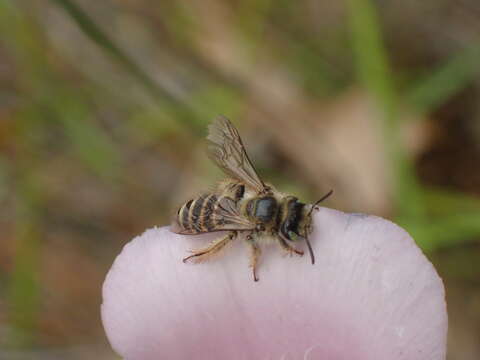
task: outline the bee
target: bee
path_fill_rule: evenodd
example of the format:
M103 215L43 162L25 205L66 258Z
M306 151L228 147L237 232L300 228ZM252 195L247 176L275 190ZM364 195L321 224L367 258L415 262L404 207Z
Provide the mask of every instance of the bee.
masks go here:
M274 239L286 253L303 256L304 252L293 246L294 242L305 241L313 265L316 260L308 237L312 230L312 210L318 209L317 205L331 195L332 190L314 204L304 204L294 196L284 194L278 191L270 184L264 183L257 173L248 156L238 131L228 119L222 116L215 119L209 126L208 143L208 156L229 177L218 185L214 191L189 200L178 209L170 230L177 234L192 235L222 231L228 233L216 239L207 247L192 251L191 255L184 258L183 262L192 261L203 261L220 252L227 244L241 236L250 248L250 263L254 281L258 281L257 266L261 251L259 244L268 239Z

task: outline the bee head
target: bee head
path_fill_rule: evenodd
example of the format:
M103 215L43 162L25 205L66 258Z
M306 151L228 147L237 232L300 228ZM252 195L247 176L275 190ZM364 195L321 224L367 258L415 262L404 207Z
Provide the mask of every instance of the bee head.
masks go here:
M287 197L283 208L284 218L280 230L280 236L286 240L293 241L305 240L311 257L312 264L314 264L315 260L313 252L308 237L312 230L312 214L313 210L318 209L317 205L331 195L333 192L332 190L315 203L306 205L298 201L298 199L292 196Z
M294 242L301 240L305 240L307 244L312 260L312 265L314 262L314 258L312 250L308 240L308 236L310 225L309 225L311 216L307 216L309 210L308 206L298 201L297 197L289 196L284 200L281 212L282 220L281 225L279 230L279 234L282 239Z
M312 214L313 210L318 210L318 204L328 198L333 193L333 189L313 204L304 204L298 201L297 197L291 196L286 197L281 211L283 218L282 224L280 230L280 232L285 239L291 241L296 241L300 238L308 238L308 236L312 230Z
M281 212L283 218L281 224L280 229L280 233L284 239L291 241L296 241L299 234L299 226L304 210L305 204L299 202L297 198L292 196L289 196L284 200Z

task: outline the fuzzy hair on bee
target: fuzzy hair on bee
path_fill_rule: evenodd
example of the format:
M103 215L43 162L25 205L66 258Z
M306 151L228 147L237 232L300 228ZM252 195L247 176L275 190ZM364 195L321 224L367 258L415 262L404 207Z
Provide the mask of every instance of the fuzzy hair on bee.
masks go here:
M292 244L299 241L305 241L310 255L311 263L315 264L315 258L309 239L312 230L312 212L316 209L318 204L330 196L333 191L329 192L314 204L304 204L294 196L281 193L271 184L264 183L257 173L248 156L238 131L227 118L220 116L214 120L209 127L207 156L228 176L211 191L189 200L180 206L172 222L171 231L179 234L192 235L224 231L227 235L221 236L206 247L192 251L191 255L184 258L182 262L207 260L212 256L219 253L231 241L241 238L250 247L250 264L254 281L258 281L257 266L261 251L260 244L270 239L274 239L286 253L303 256L304 252Z

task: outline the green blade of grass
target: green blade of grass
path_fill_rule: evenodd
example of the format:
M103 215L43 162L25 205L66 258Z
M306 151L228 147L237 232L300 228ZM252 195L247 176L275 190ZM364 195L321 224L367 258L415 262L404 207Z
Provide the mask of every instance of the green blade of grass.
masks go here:
M392 75L389 66L386 51L383 45L380 26L378 22L376 11L372 3L368 0L349 0L351 36L356 69L359 79L363 84L376 98L383 110L386 122L393 128L397 128L397 105L396 96L392 82L391 83Z
M13 261L13 267L8 284L8 302L10 306L9 319L11 331L8 341L9 345L15 347L30 346L35 343L34 335L36 330L39 307L39 291L38 274L40 242L39 222L37 216L41 202L40 194L34 174L29 170L19 171L15 184L16 201L15 206L15 255ZM22 162L22 166L26 168L26 164Z
M20 347L31 346L35 341L35 335L39 306L38 262L39 242L39 222L35 212L40 203L38 190L35 186L36 182L32 171L26 171L25 158L19 150L12 159L11 154L1 158L5 189L15 201L12 216L14 253L12 257L12 266L7 275L6 302L8 321L6 340L7 346ZM42 54L32 34L30 25L25 17L18 10L14 1L0 1L0 35L4 35L2 41L14 58L19 68L18 82L23 90L28 75L37 82L41 72L41 67L37 59ZM22 148L26 142L24 138L17 138L18 148ZM16 124L24 124L24 119L18 117ZM28 69L29 74L25 74L27 64L31 65ZM16 132L14 130L9 136L15 137ZM27 59L26 52L30 57L30 63Z
M121 171L120 162L120 151L109 136L91 119L92 113L86 104L76 98L74 94L70 95L65 91L58 96L58 102L50 105L58 120L63 126L65 133L76 156L92 170L98 175L110 180L116 180Z
M200 130L195 119L196 115L192 111L188 109L187 104L181 102L167 89L161 86L156 82L136 63L94 22L90 16L71 0L51 0L59 5L77 25L85 35L107 53L113 59L119 63L142 84L151 95L158 100L165 102L175 109L175 113L178 119L182 121L191 129L196 133Z
M394 184L394 201L397 212L400 216L413 217L423 216L425 212L420 189L413 171L413 167L407 157L400 138L400 128L397 95L392 82L393 75L389 67L388 58L382 40L381 31L375 7L370 0L349 0L349 15L352 44L357 74L360 81L373 96L380 108L383 115L385 146L390 161Z
M435 216L439 216L458 213L480 212L480 198L476 197L457 191L431 187L424 190L426 204L427 204L429 214ZM480 222L480 216L479 218L479 224Z
M480 62L480 46L476 45L466 49L456 56L440 66L429 75L422 79L407 92L406 101L415 107L417 111L426 113L432 111L450 98L456 93L467 87L480 72L479 66Z
M480 211L475 212L455 213L436 217L430 221L417 221L412 218L406 221L400 223L412 236L420 247L426 251L432 251L441 248L458 245L467 241L477 241L480 235Z
M448 191L443 189L433 188L426 188L424 191L424 197L429 217L426 219L419 219L413 218L397 219L412 235L416 239L418 244L426 251L430 251L446 247L458 245L462 243L480 239L480 199L455 191Z
M79 27L86 36L120 63L144 85L153 95L157 96L159 95L172 101L177 101L171 94L158 86L134 61L127 56L125 52L118 47L94 22L83 10L72 1L68 0L51 0L58 4L70 17Z

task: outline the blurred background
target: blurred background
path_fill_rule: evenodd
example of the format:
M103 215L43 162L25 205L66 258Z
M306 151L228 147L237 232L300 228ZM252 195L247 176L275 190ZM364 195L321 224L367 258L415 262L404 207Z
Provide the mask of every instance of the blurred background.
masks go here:
M348 0L344 1L224 0L156 1L150 0L0 0L0 320L0 359L116 359L104 336L99 314L102 282L116 255L132 237L155 225L167 225L176 206L223 177L203 152L207 125L215 115L225 114L238 126L259 173L283 191L298 195L304 201L315 200L332 188L335 192L325 205L345 211L364 212L389 218L405 227L435 265L446 284L450 320L448 360L479 360L480 352L480 2L473 0Z

